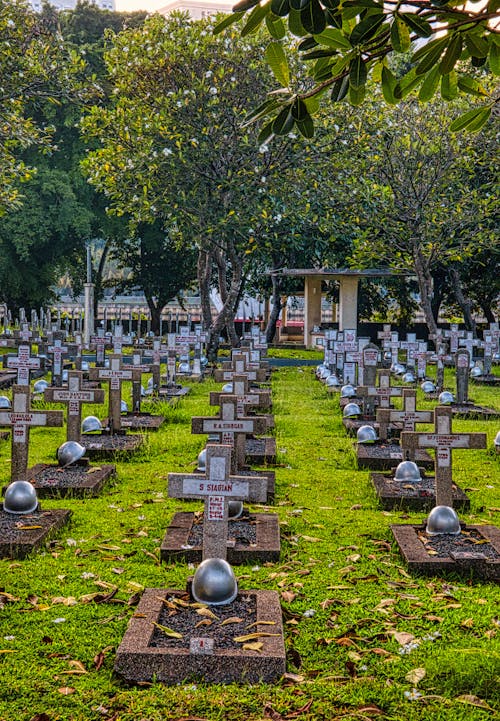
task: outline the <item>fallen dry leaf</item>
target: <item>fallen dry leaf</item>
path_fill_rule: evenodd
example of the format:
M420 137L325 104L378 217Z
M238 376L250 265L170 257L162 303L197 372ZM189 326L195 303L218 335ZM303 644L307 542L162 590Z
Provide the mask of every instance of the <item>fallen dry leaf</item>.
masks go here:
M261 652L261 651L263 647L263 643L261 642L250 642L248 643L244 643L242 647L245 650L250 650L252 651Z
M222 621L220 625L222 626L230 624L239 623L243 622L243 619L239 617L231 617Z
M236 637L233 639L235 642L242 643L253 640L258 638L267 637L275 637L281 634L275 634L264 632L256 632Z
M181 639L183 638L182 634L168 627L155 622L152 622L153 625L158 628L162 631L169 637Z
M76 689L72 687L60 687L58 690L59 693L63 695L70 695L74 693Z
M195 628L197 628L203 626L209 626L213 624L212 620L208 619L203 619L196 624L195 623Z
M205 606L196 610L196 613L201 616L205 616L211 619L219 620L219 617L211 611L208 607Z
M269 621L263 620L265 621L259 620L261 621L257 621L250 624L245 628L249 629L253 627L253 626L262 625L276 625L276 622L274 621Z
M493 710L484 700L474 695L470 694L466 694L455 697L456 701L489 710Z
M296 598L297 594L292 592L293 591L282 591L281 594L282 599L287 603L291 603Z
M405 679L410 683L416 686L426 676L426 672L425 668L415 668L410 671L405 675Z
M399 644L404 645L409 643L415 639L415 636L412 634L407 632L403 632L391 631L390 633Z

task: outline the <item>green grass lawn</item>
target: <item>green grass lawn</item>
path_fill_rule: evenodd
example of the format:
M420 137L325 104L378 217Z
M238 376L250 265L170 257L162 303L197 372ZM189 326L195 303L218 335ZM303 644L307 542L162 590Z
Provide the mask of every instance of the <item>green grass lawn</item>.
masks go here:
M326 719L468 720L491 719L500 712L500 595L498 585L448 577L422 578L409 576L391 538L390 523L420 521L423 515L380 511L366 471L356 471L352 442L343 430L337 396L330 396L314 377L314 369L295 367L275 371L272 383L279 460L275 512L279 514L282 532L282 561L274 565L236 567L240 589L271 589L280 592L284 612L288 676L273 685L207 686L196 681L169 688L158 684L130 689L112 676L114 656L143 587L183 588L192 570L184 564L159 565L159 544L175 510L200 508L200 504L167 499L167 473L193 469L206 437L190 435L190 416L215 414L208 404L208 391L221 387L210 381L193 385L191 393L174 407L159 404L169 421L159 433L149 435L146 449L131 460L117 460L118 477L97 500L45 500L43 508L71 508L72 521L46 550L20 562L0 560L0 666L0 721L131 721L198 720ZM493 443L500 421L460 421L452 425L457 431L476 430L488 433L488 451L454 451L454 480L471 496L471 512L463 518L468 522L500 524L500 456L493 454ZM36 429L31 431L30 464L54 461L56 448L65 440L64 429ZM470 388L476 403L500 408L500 389ZM9 479L10 443L0 443L1 481ZM105 407L88 406L85 413L104 414ZM452 371L447 371L446 382L453 388Z

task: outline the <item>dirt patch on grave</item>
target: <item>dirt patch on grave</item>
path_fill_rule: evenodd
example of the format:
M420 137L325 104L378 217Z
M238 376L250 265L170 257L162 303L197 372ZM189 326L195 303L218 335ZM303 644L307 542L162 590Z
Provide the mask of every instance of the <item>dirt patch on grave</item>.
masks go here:
M495 548L493 544L482 536L477 530L462 530L461 533L455 536L444 534L436 536L430 536L424 531L417 533L418 538L423 544L428 555L438 558L449 558L452 554L475 551L480 553L490 560L500 561L500 554Z
M48 497L83 496L97 496L107 480L116 475L115 465L90 466L86 463L82 464L76 464L65 467L55 465L39 464L28 470L27 475L35 487L40 498Z
M453 403L451 406L453 416L471 419L495 419L500 417L500 411L490 408L476 405L471 402L466 403Z
M276 439L273 437L265 437L263 438L247 438L245 445L245 454L247 462L251 464L276 464Z
M180 634L183 638L176 638L156 626L149 645L154 648L180 648L189 649L191 638L209 638L214 639L214 649L241 649L241 644L234 639L255 631L256 611L255 597L242 593L231 603L224 606L204 606L200 608L200 604L193 604L189 602L189 598L181 599L174 597L166 598L158 620L158 624Z
M137 435L116 434L110 435L82 434L80 442L86 449L87 455L96 457L101 456L111 455L118 452L130 453L136 451L143 445L144 441L143 436Z
M371 479L375 488L378 500L384 509L389 510L397 508L416 511L429 511L436 505L435 498L435 477L423 475L421 482L409 483L404 483L397 481L390 475L378 473L371 473ZM470 507L470 500L461 489L453 484L453 507L462 511L468 511Z
M42 543L68 522L72 511L60 509L49 510L45 511L41 510L21 516L4 512L2 504L0 508L0 558L11 558L22 559L34 550L40 547Z

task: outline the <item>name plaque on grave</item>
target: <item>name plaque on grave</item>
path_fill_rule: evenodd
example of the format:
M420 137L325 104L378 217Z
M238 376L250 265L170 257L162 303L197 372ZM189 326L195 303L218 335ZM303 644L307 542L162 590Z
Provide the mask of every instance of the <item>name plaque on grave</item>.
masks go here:
M224 513L225 503L223 495L219 496L212 495L208 497L208 501L206 511L206 517L208 521L220 522L224 521Z
M236 431L244 433L253 433L254 429L254 424L253 420L244 421L242 420L224 420L216 419L212 420L206 419L203 424L203 432Z
M191 655L213 655L214 651L214 639L206 637L196 637L190 639L190 647L189 651Z
M363 361L365 366L376 366L378 358L378 351L369 349L363 349Z
M468 368L469 366L469 359L468 354L463 353L459 353L457 356L457 367L460 368Z
M249 484L246 482L237 482L209 479L198 480L189 478L190 479L184 479L182 488L184 496L195 495L209 495L216 494L222 496L227 496L236 497L240 496L247 497L249 493Z

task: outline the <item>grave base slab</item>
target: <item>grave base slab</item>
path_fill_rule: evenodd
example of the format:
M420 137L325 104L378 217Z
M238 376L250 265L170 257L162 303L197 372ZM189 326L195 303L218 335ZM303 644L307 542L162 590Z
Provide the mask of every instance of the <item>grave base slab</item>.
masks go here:
M67 468L63 468L57 465L39 463L27 471L27 476L36 489L39 498L62 497L95 497L99 495L107 481L116 475L116 469L114 465L105 465L92 467L87 464L75 464Z
M469 419L478 419L487 420L500 418L500 411L490 408L476 405L472 402L466 403L455 403L451 405L452 415L455 417Z
M278 516L274 514L256 513L242 518L240 522L255 523L256 537L256 544L246 545L237 541L231 540L233 521L228 523L228 533L227 560L230 564L239 565L244 563L265 562L275 562L279 560L280 554L280 545L279 522ZM196 517L194 512L176 512L163 540L160 550L160 559L165 562L176 562L180 560L190 563L200 563L202 559L202 546L188 546L189 537ZM202 519L198 525L203 526Z
M418 533L425 533L425 525L411 525L391 525L391 530L410 571L419 574L429 576L438 575L444 572L451 572L464 577L473 577L477 579L500 582L500 529L494 526L486 525L471 525L461 524L462 530L475 531L485 540L491 543L497 555L497 559L488 559L481 552L481 545L471 547L471 551L466 553L461 552L445 557L432 556L428 554L423 543L418 537Z
M255 438L247 438L245 446L245 461L251 465L274 465L276 462L276 456L277 452L276 445L276 439L270 435L269 437Z
M137 413L129 413L121 415L121 426L126 430L155 431L158 431L159 429L166 420L164 416L156 415L145 412L141 412ZM106 418L101 421L103 426L107 426L110 420Z
M243 683L276 682L285 671L286 665L281 611L278 593L273 591L243 591L238 595L255 598L257 623L250 631L277 634L262 638L263 646L260 652L243 649L240 643L237 648L210 648L209 644L191 644L191 648L155 647L150 644L163 607L163 600L171 597L186 598L185 591L148 588L144 592L136 611L130 622L116 655L114 670L123 680L130 684L147 683L154 680L171 685L196 680L208 683ZM272 621L272 625L258 625L258 621ZM216 614L218 607L212 607Z
M403 484L394 480L390 474L372 473L371 478L380 505L386 510L399 509L415 511L430 511L436 504L434 485L435 481L434 477L424 475L423 484ZM460 487L453 485L453 508L462 511L468 511L470 507L470 500Z
M400 446L395 443L387 443L377 442L373 444L356 444L356 453L358 468L377 470L389 470L396 467L403 460L403 454ZM415 461L417 465L425 469L434 469L434 460L426 450L417 449L415 453Z
M161 398L168 398L166 399L182 397L186 395L190 392L190 386L161 386L158 391L157 395ZM153 394L152 398L156 397Z
M145 439L142 435L137 435L115 434L111 435L87 434L82 434L79 442L85 447L87 456L91 458L98 458L113 457L118 453L122 453L125 455L131 454L139 450L144 443Z
M30 514L20 516L7 513L3 510L3 504L0 504L0 558L23 559L32 552L40 548L44 542L52 536L69 521L72 511L63 509L40 510Z
M496 386L500 386L500 376L493 374L488 374L488 375L470 379L473 384L478 385Z

